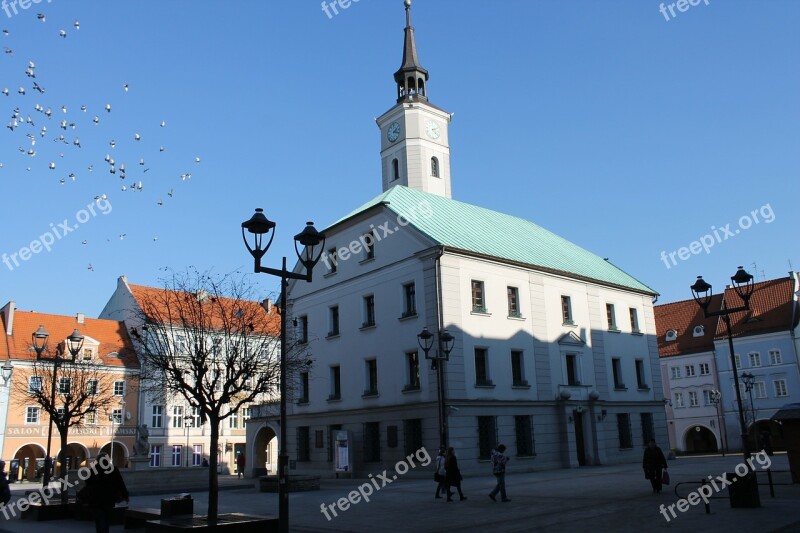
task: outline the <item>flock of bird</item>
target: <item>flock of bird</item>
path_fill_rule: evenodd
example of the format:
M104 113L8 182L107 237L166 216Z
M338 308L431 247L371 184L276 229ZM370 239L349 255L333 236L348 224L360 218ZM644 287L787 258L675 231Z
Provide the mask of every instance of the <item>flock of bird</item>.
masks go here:
M69 109L66 104L47 103L46 99L53 98L44 85L47 79L38 69L33 59L27 61L23 77L20 71L8 73L8 68L0 64L3 81L19 75L18 88L1 87L0 106L6 101L12 102L10 115L6 128L20 144L17 149L20 156L28 159L25 170L37 174L42 171L61 186L66 186L84 175L104 170L113 180L101 179L101 188L113 187L122 192L142 193L149 179L159 172L148 174L163 159L166 148L161 144L149 154L142 134L134 129L117 135L106 134L107 146L97 146L97 142L83 144L79 135L83 132L93 139L97 139L96 130L89 135L85 130L91 127L101 131L106 118L112 115L112 104L107 103L93 112L85 103L78 109ZM71 158L64 159L68 149L90 156L85 171L67 163ZM163 181L164 175L153 180L165 193L154 202L160 208L175 195L175 190ZM6 56L12 57L20 52L12 48L12 32L3 28L0 38L7 41L1 45ZM138 153L131 165L127 165L117 147L123 145ZM185 171L174 177L183 182L191 179L193 173ZM96 202L109 201L109 193L104 192L93 197ZM132 89L130 83L121 83L120 90L124 95ZM58 29L60 39L67 39L69 33L64 29ZM46 23L46 14L40 13L35 16L42 24ZM75 31L81 31L81 24L77 19L72 25ZM159 128L167 128L167 122L160 119ZM193 166L200 165L201 159L198 155L193 162ZM119 233L119 239L124 240L127 234ZM81 244L86 247L90 243L84 239ZM158 160L151 166L151 156ZM0 157L0 171L5 166ZM90 262L88 271L95 270ZM153 235L153 242L158 242L158 237ZM7 155L4 149L0 155Z

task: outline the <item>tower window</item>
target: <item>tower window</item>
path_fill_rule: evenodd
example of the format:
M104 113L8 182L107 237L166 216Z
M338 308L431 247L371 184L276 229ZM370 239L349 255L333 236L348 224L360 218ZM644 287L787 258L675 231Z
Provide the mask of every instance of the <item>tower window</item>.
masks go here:
M423 96L425 96L425 91L424 80L421 78L419 78L418 81L419 94Z
M439 163L437 158L432 156L431 161L431 173L432 177L439 177Z
M398 159L394 158L392 162L393 172L393 178L391 179L395 180L399 179L399 163Z
M408 93L410 94L414 94L417 92L416 89L415 80L413 77L409 77L407 81L408 87Z

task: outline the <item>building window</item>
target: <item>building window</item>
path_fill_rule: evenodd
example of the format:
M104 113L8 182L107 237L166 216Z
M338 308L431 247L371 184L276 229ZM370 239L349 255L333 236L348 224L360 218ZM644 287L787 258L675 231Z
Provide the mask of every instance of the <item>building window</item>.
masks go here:
M203 449L201 444L193 444L192 447L192 466L201 466L202 462Z
M330 379L331 387L330 394L328 400L336 400L341 399L340 376L340 365L330 366Z
M677 379L681 378L681 371L680 367L675 366L677 367L671 367L671 378L673 379Z
M178 354L184 354L187 352L186 345L186 339L185 335L177 334L175 341L175 348Z
M300 372L300 394L299 403L309 403L309 372Z
M229 429L239 429L239 413L236 411L234 411L229 414L228 418L229 424Z
M163 428L163 405L153 405L152 409L151 428Z
M25 424L37 424L39 421L39 417L40 411L39 407L26 407L26 413Z
M527 386L528 382L525 378L523 350L511 350L512 386Z
M649 389L646 378L644 360L640 359L635 360L635 364L637 380L637 385L638 389Z
M340 332L339 327L339 306L333 306L329 308L329 330L327 337L338 336Z
M324 446L324 431L322 430L315 430L315 448L323 448Z
M202 426L201 418L199 410L197 407L191 407L188 409L190 418L187 423L190 423L189 427L198 428Z
M608 330L613 331L617 331L616 321L615 314L615 308L614 304L606 303L606 310Z
M308 342L308 319L307 315L299 316L298 323L298 330L297 334L299 343L304 344Z
M684 401L683 394L681 393L675 393L674 396L674 406L677 408L683 408L684 406Z
M371 327L375 326L375 306L374 295L368 295L363 298L363 304L364 320L362 324L362 328Z
M580 378L578 372L578 363L576 354L566 354L565 357L566 374L567 380L567 384L571 386L575 386L580 385Z
M94 396L98 394L98 379L88 379L86 386L86 395Z
M67 377L60 377L58 383L58 390L59 394L69 395L71 392L71 378Z
M704 405L706 406L711 405L713 396L712 392L709 390L703 390L703 395Z
M484 281L472 280L471 283L472 307L472 312L483 313L487 313L484 296Z
M631 429L630 422L630 417L628 413L617 413L617 417L618 437L620 449L628 449L633 448Z
M86 412L85 423L88 425L96 425L97 423L97 411L95 410L91 410Z
M637 309L633 308L629 308L631 328L633 333L638 333L640 332L638 320L638 314Z
M394 158L392 162L392 174L393 178L391 179L395 180L399 179L400 175L399 174L399 163L398 159Z
M123 419L123 408L115 408L111 410L110 420L111 422L118 425L122 423Z
M113 387L114 393L113 391L114 396L124 396L125 392L125 381L123 380L116 380Z
M788 396L787 384L785 379L781 379L779 380L775 380L773 381L775 392L775 397L784 397Z
M700 374L702 376L709 375L710 373L710 368L708 363L701 363L699 364Z
M689 391L689 403L690 407L695 407L699 405L698 402L698 396L696 391Z
M574 325L573 317L571 307L571 297L562 295L561 298L561 304L563 323L565 325Z
M406 354L408 374L405 390L416 390L420 389L420 377L419 372L420 368L418 352L414 351Z
M417 315L416 314L415 291L415 283L411 282L403 285L403 293L404 297L403 304L403 311L402 316L403 318Z
M476 348L474 350L475 365L476 385L479 386L487 386L492 384L489 378L488 357L488 350L485 348Z
M363 261L374 259L375 255L375 249L374 244L376 240L376 235L374 230L361 235L360 241L363 246L364 252L364 257Z
M302 462L310 462L310 428L307 426L300 426L296 428L297 444L297 461Z
M387 448L396 448L398 445L398 425L391 425L387 427Z
M29 393L34 394L42 390L42 377L40 376L29 376L28 391Z
M367 386L364 392L364 396L373 396L378 394L377 362L376 359L370 359L365 361L366 383Z
M782 364L782 358L780 350L771 350L769 351L770 359L770 364L773 365L778 365Z
M91 361L93 357L93 352L91 348L84 348L83 351L83 360L86 361Z
M182 445L172 445L172 461L171 466L181 466L182 463L183 449Z
M759 367L761 366L761 362L760 353L756 352L752 352L748 354L749 356L749 360L751 368L752 367Z
M150 467L157 467L161 466L161 445L151 445L150 452Z
M686 365L685 367L685 371L686 377L691 377L695 376L695 369L694 365Z
M363 425L364 448L363 453L363 462L380 462L380 422L368 422Z
M736 369L737 370L741 368L741 361L740 354L734 354L734 362Z
M479 460L487 460L491 458L491 453L493 448L496 444L496 430L495 417L491 416L477 416L478 427L479 447Z
M517 287L508 286L507 289L508 311L508 317L521 317L520 309L519 304L519 292Z
M614 382L614 389L626 389L624 382L622 378L622 374L621 359L616 357L612 359L612 370Z
M767 398L766 386L764 382L754 382L754 390L756 394L756 398L761 399Z
M640 415L642 431L643 445L647 445L651 439L655 439L654 423L653 419L653 415L650 413L641 413Z
M515 428L515 432L517 455L521 457L528 456L534 456L535 452L532 422L532 416L528 415L514 416Z
M173 406L172 421L172 428L183 428L183 406L179 405Z
M432 156L431 161L431 176L434 177L438 178L439 176L439 163L437 158Z
M330 248L327 252L328 259L331 263L325 262L329 269L328 274L332 274L337 272L337 250L334 246L334 248Z
M422 423L422 419L408 419L403 421L404 437L404 451L407 456L415 453L423 447Z

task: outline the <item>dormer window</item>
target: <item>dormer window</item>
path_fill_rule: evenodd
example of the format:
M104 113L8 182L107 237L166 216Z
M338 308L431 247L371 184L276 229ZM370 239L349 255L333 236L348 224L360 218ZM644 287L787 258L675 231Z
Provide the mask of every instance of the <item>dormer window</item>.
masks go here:
M93 350L90 348L84 348L83 351L83 355L82 357L84 361L91 361L93 358Z
M666 332L666 335L665 340L668 341L675 341L677 338L677 330L673 329L671 329Z
M700 337L704 335L704 326L700 325L694 327L693 332L693 337Z

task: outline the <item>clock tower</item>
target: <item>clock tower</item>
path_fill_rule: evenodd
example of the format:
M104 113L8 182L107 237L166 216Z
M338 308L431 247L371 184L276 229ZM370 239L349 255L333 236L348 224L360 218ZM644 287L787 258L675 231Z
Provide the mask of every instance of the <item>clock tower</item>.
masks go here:
M451 198L450 157L448 128L453 115L429 103L427 89L428 71L421 66L418 59L413 28L411 24L411 0L404 0L406 15L406 24L402 65L394 75L397 89L397 104L375 120L381 131L381 151L383 192L397 184L446 197Z

